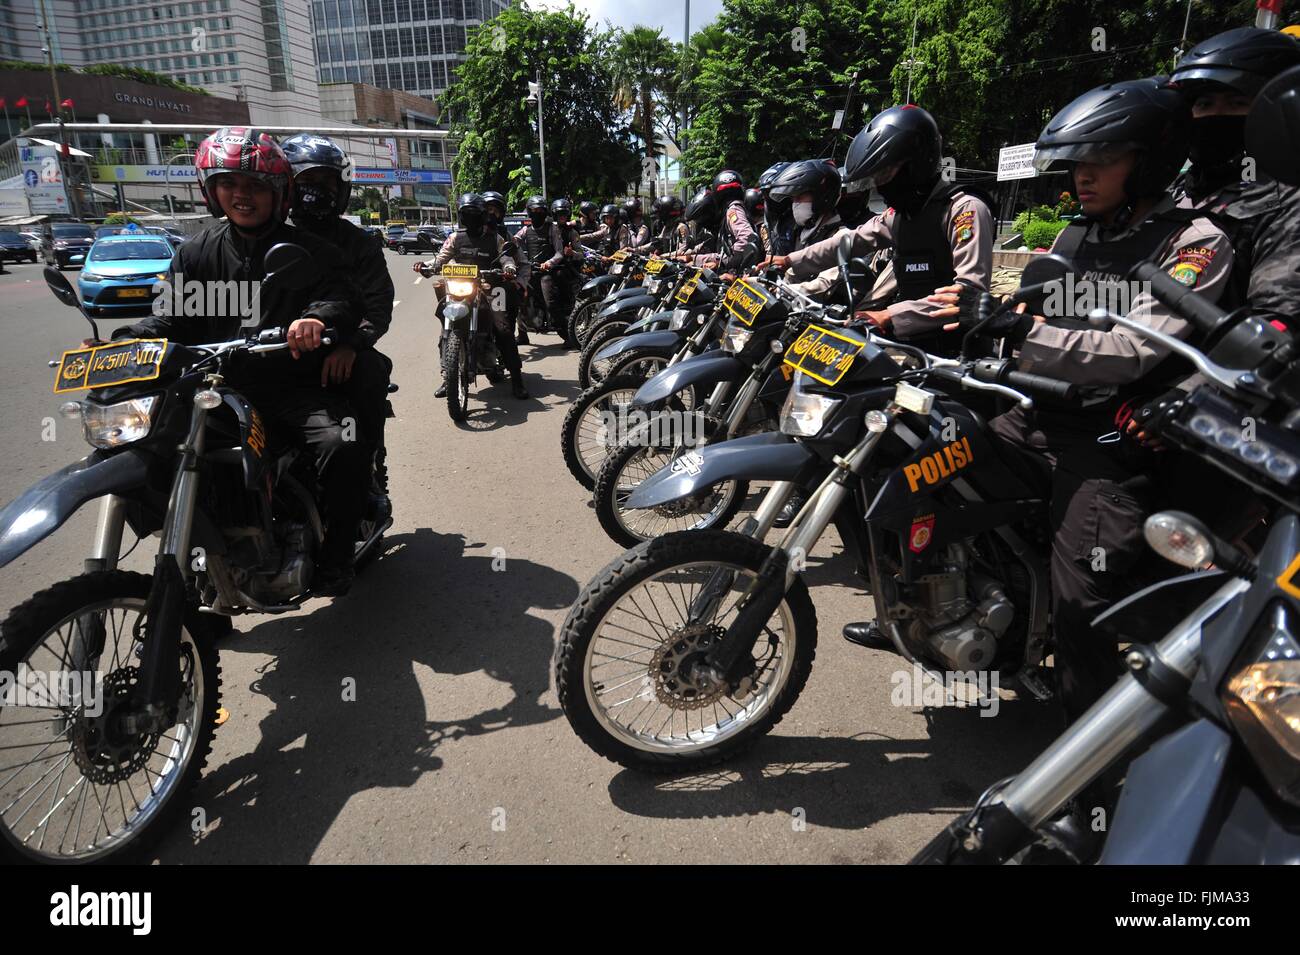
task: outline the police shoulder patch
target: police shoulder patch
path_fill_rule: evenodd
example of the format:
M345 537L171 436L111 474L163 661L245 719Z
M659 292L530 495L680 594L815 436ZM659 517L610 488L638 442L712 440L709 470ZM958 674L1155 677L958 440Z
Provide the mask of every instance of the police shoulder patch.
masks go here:
M1178 251L1174 265L1170 268L1169 273L1176 280L1189 287L1194 287L1198 284L1200 277L1204 270L1212 261L1216 254L1216 250L1200 246L1185 246Z
M975 211L967 209L953 218L953 232L955 244L961 244L973 238L975 231Z

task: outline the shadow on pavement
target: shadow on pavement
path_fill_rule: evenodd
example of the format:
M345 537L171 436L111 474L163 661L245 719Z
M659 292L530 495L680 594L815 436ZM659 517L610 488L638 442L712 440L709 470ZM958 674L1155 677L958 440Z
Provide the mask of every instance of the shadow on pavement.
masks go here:
M306 863L346 803L357 794L380 787L407 787L444 764L436 752L440 742L554 720L561 712L543 706L539 699L549 686L554 626L529 612L567 607L577 596L577 583L565 574L520 558L507 558L505 572L493 571L493 555L485 545L467 547L462 536L423 529L387 539L384 555L360 576L351 593L302 616L267 618L222 640L221 655L249 652L271 655L251 689L270 704L255 748L206 773L193 798L205 810L210 829L200 841L181 830L167 840L158 854L164 862L261 862ZM441 675L485 674L509 686L512 695L506 703L458 721L432 721L414 668L418 665ZM355 701L343 700L347 680L355 686ZM232 724L249 717L232 711Z
M998 717L980 717L977 708L932 708L925 711L930 732L929 739L896 739L866 732L849 738L770 736L735 760L701 773L662 778L624 769L609 781L611 801L624 811L645 817L678 819L755 815L804 808L807 824L840 829L864 829L892 816L936 812L936 834L948 817L970 807L988 785L1020 770L1060 732L1054 710L1030 702L1002 700Z

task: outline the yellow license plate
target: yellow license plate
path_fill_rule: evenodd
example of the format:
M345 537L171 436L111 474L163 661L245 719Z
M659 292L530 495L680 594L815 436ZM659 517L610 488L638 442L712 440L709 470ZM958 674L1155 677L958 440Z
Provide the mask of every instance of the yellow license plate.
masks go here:
M56 373L54 393L98 388L156 379L161 372L161 363L167 344L165 339L121 341L95 347L72 350L64 353Z
M478 265L472 264L448 264L443 266L441 274L444 278L476 278L479 273Z
M647 262L645 266L645 271L650 274L657 274L661 271L667 263L667 260L659 259L655 259Z
M675 296L676 301L681 304L687 304L692 296L698 284L699 278L699 273L696 273L679 289Z
M116 292L118 298L143 298L148 297L150 289L141 287L139 288L118 288Z
M811 377L817 381L830 386L837 384L851 367L855 358L865 348L865 342L856 341L832 330L813 325L806 329L787 351L784 364Z
M628 250L618 250L612 254L611 259L616 262L621 262L628 258L629 254L630 254Z
M739 280L732 283L724 297L724 307L745 326L752 326L757 316L771 299L766 292L749 284L746 280Z

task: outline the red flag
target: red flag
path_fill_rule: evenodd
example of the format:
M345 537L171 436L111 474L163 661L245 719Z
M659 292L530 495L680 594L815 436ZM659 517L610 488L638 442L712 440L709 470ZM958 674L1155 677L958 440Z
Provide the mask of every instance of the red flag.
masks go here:
M60 104L61 108L66 108L70 109L74 108L74 104L72 98L67 98Z
M28 99L24 96L18 99L15 103L16 108L28 107Z
M2 109L6 108L6 102L4 98L0 96L0 109Z

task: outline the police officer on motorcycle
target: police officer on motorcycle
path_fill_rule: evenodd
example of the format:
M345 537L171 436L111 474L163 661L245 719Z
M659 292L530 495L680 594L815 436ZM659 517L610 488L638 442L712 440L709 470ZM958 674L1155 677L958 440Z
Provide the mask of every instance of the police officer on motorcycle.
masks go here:
M460 227L446 239L437 256L428 262L416 263L415 271L425 274L434 274L449 262L477 265L482 270L501 268L508 283L512 283L525 265L520 249L489 223L482 197L476 193L465 193L458 199L458 220ZM522 366L517 344L510 331L510 324L504 308L496 309L493 297L489 295L484 300L491 315L493 338L510 377L512 396L517 399L525 399L530 396L522 380ZM447 395L445 369L443 383L435 393L435 398ZM440 337L440 354L444 351Z
M709 255L685 253L678 256L701 266L718 269L725 273L738 274L763 258L759 237L751 224L744 205L745 186L740 174L725 168L714 177L710 192L717 212L717 253ZM709 219L715 214L702 208L701 215Z
M512 330L517 329L524 335L523 343L527 343L526 333L523 329L519 316L521 302L527 299L531 274L531 267L527 259L520 257L522 264L517 273L514 281L505 286L507 318ZM514 240L509 234L504 224L506 212L506 199L501 193L491 190L481 192L487 225L515 249Z
M565 262L573 243L577 242L576 232L569 225L561 228L558 222L552 221L553 210L561 210L567 223L569 211L568 200L557 199L549 208L543 196L532 196L524 206L529 221L514 235L514 241L531 266L530 296L540 294L546 308L550 327L558 331L567 315L565 307L566 295L566 269L557 268ZM527 332L521 323L516 341L520 344L528 344Z
M324 360L321 385L336 388L346 396L358 414L361 431L375 451L373 516L382 521L392 514L387 489L386 455L383 442L392 360L375 349L376 341L386 333L391 324L395 294L380 238L342 218L351 196L354 163L344 150L327 137L304 133L286 139L281 146L294 172L294 189L291 213L293 225L334 244L348 264L347 277L359 288L363 318L350 343L337 345Z
M683 218L684 205L678 197L668 194L662 194L654 201L654 211L659 227L656 237L656 251L667 254L675 252L686 247L689 242L689 230Z
M600 211L601 224L593 231L582 237L583 245L594 251L607 261L612 254L619 249L619 235L621 227L621 220L618 206L611 203L603 206Z
M1229 235L1234 247L1234 276L1223 306L1229 308L1249 303L1253 314L1300 330L1295 305L1300 296L1300 189L1279 183L1247 158L1245 142L1246 115L1259 90L1277 74L1300 63L1300 45L1292 36L1273 30L1245 27L1226 31L1200 43L1180 59L1170 79L1192 105L1190 168L1175 186L1175 194L1188 200L1197 208L1210 212Z
M893 249L893 261L882 270L870 295L878 306L859 315L901 339L940 333L943 323L932 315L939 307L926 300L936 287L956 282L987 291L992 270L993 220L985 201L942 177L941 136L932 116L925 110L910 104L883 110L855 137L846 159L845 178L850 181L868 180L891 207L854 230L853 256L865 256L883 249ZM771 256L764 264L790 268L794 278L807 280L838 263L838 239L828 239L783 256ZM945 351L944 344L930 346Z
M619 232L619 248L626 248L638 253L648 253L652 247L652 235L649 227L645 222L640 198L633 197L625 200L621 206L624 223Z
M599 227L597 216L599 206L595 201L585 200L578 205L579 217L574 225L579 235L584 236L596 231Z

